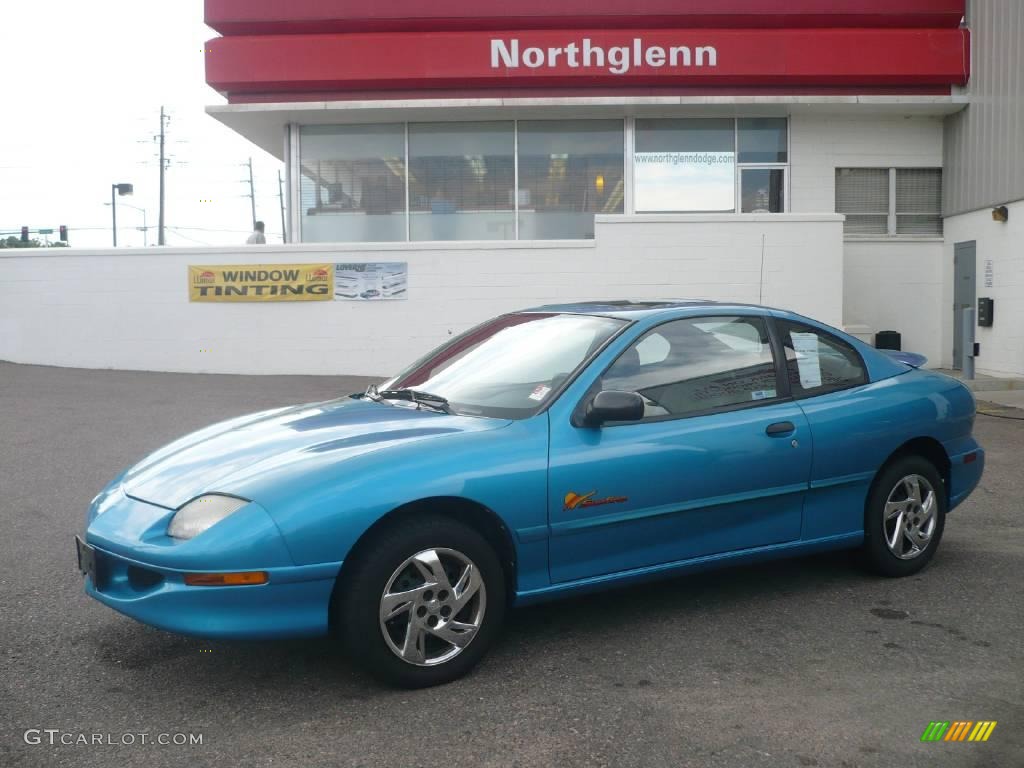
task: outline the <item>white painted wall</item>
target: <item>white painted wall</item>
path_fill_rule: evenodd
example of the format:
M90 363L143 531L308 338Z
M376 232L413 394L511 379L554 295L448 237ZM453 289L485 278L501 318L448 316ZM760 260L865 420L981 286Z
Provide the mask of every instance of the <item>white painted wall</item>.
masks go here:
M930 367L948 367L950 355L943 343L941 328L943 312L944 277L942 267L944 248L942 241L897 242L882 239L867 241L846 241L845 247L843 293L843 324L869 326L872 334L882 330L896 330L902 334L902 349L926 355Z
M954 247L957 242L975 240L977 244L976 296L994 298L994 322L991 328L976 328L976 340L981 344L981 355L975 360L976 372L989 375L1024 377L1024 200L1008 205L1010 215L1006 224L992 221L991 209L987 209L947 218L945 222L946 241L943 254L944 284L942 323L943 345L951 362L953 339L953 279ZM985 264L991 258L993 268L993 287L985 288Z
M790 192L790 210L794 212L826 212L835 210L835 168L851 167L886 168L943 167L943 116L905 116L803 113L790 116L791 169Z
M943 243L941 239L850 239L845 242L843 308L843 324L868 326L872 333L882 330L896 330L902 333L902 348L928 356L930 366L949 365L941 335L943 279ZM791 116L791 160L790 203L792 211L835 211L835 169L850 167L890 168L941 167L943 163L943 116L908 116L805 113Z
M386 375L453 335L495 314L546 303L592 299L690 297L764 303L792 309L833 324L842 322L842 217L833 215L598 216L595 241L258 246L234 248L8 251L0 253L0 359L31 364L166 371ZM345 262L392 260L409 262L409 300L391 302L189 303L186 266L190 264Z

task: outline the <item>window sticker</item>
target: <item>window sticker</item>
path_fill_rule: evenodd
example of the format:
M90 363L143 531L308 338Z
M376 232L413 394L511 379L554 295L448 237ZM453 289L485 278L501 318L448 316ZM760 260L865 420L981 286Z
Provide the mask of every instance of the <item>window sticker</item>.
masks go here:
M805 389L820 387L822 382L819 348L819 338L817 334L792 332L790 336L793 344L793 348L797 355L797 362L801 387Z
M751 393L751 399L755 401L769 399L776 397L776 390L772 389L767 389L765 390L756 390Z
M536 401L542 401L547 395L551 391L550 387L543 385L538 385L529 396L529 399Z

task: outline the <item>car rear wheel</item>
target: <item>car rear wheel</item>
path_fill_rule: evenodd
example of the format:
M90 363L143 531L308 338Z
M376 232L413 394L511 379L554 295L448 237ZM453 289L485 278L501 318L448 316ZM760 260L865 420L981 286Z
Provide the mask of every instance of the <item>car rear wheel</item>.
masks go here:
M930 561L939 545L944 528L946 508L946 492L941 475L929 461L919 456L907 456L898 459L885 467L876 479L869 496L865 517L865 540L864 551L868 566L875 572L888 576L906 576L920 571Z
M447 683L467 673L483 656L495 638L504 616L506 601L504 574L493 548L478 532L458 522L439 516L398 522L377 533L369 544L360 550L340 586L335 605L335 624L352 656L379 679L402 687L417 688Z

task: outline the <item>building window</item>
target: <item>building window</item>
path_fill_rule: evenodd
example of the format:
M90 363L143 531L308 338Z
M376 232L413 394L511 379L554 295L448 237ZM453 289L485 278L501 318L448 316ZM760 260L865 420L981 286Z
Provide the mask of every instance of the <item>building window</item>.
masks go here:
M354 242L399 241L406 239L405 153L405 129L403 124L374 124L354 126L303 126L300 131L300 200L302 239L306 242Z
M636 119L634 163L634 209L639 213L665 212L720 213L776 213L785 211L786 171L788 160L788 122L786 118L695 118L691 119Z
M744 118L738 120L738 160L740 164L784 164L788 162L788 124L786 118Z
M450 123L409 124L409 179L410 239L416 241L515 239L514 206L514 122Z
M736 210L735 196L736 156L735 120L728 119L637 119L635 133L634 168L635 210L639 213L678 212L732 212Z
M942 236L941 199L941 169L932 168L912 169L882 168L838 168L836 172L836 212L847 216L843 231L849 236Z
M624 124L622 120L518 121L518 199L520 239L563 239L594 238L594 215L622 213L624 209Z
M785 190L784 185L784 170L773 168L741 168L740 173L740 196L742 213L778 213L784 211Z
M941 198L942 176L941 169L925 168L923 169L895 169L895 234L900 235L941 236L943 232L941 212L942 202Z
M685 118L681 119L590 119L406 123L299 127L298 132L298 214L302 242L356 242L581 239L593 238L595 215L630 213L777 213L786 211L788 160L788 121L784 118ZM933 181L926 171L907 171L891 197L899 200L899 212L892 212L893 233L921 234L942 223L933 207ZM887 232L889 197L876 214ZM632 154L632 183L627 190L626 155ZM861 234L872 234L877 223L863 218ZM884 170L852 169L850 174L887 174ZM857 226L857 213L853 213L846 227Z

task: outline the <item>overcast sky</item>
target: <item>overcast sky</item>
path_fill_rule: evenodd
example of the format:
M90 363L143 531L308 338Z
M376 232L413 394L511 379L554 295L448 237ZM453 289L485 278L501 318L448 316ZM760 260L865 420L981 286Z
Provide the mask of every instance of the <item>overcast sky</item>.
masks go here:
M74 247L106 247L111 245L110 186L118 181L135 184L135 196L118 199L118 245L143 246L143 214L126 206L145 208L151 244L155 243L158 214L158 164L153 136L158 133L161 104L171 113L167 149L173 160L167 175L167 244L242 244L252 226L245 164L252 155L255 167L257 216L267 223L268 242L281 241L277 173L284 165L204 113L207 105L224 103L224 99L205 84L202 44L216 34L203 24L203 0L37 0L29 2L3 1L0 23L0 232L17 231L23 224L35 229L69 226Z

